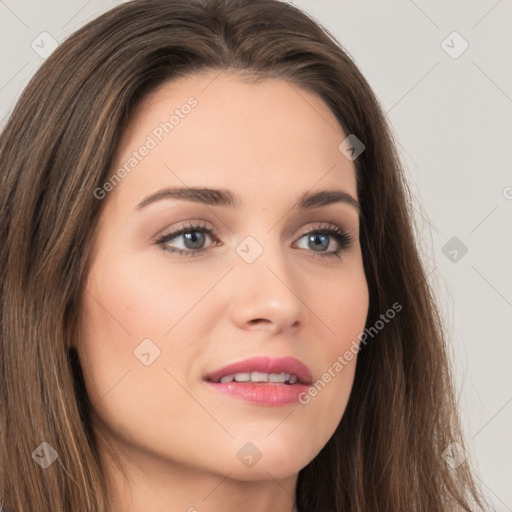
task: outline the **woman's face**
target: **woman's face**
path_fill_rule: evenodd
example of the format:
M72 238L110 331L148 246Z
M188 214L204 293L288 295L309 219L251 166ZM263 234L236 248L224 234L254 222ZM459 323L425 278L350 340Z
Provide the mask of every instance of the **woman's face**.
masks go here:
M339 370L338 359L358 341L357 335L364 329L369 300L359 241L359 218L357 208L343 197L357 198L355 165L337 148L346 137L326 104L316 96L283 80L267 79L251 84L232 74L214 72L168 81L139 105L119 146L110 181L95 193L103 207L89 260L81 312L80 337L76 344L92 406L95 430L110 449L149 473L155 468L187 468L246 480L290 478L313 459L332 436L344 412L354 377L355 357ZM316 395L308 393L308 384L318 382Z

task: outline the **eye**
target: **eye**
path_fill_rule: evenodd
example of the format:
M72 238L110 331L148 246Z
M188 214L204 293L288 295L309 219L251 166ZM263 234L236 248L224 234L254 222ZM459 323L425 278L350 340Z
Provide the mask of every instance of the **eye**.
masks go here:
M305 247L299 247L303 249L311 249L315 253L314 257L334 257L341 258L341 253L353 246L353 238L338 226L330 225L323 225L312 229L302 234L299 240L306 239ZM336 248L329 250L333 244Z
M170 253L175 253L186 256L193 256L205 251L209 248L204 246L209 238L213 239L213 246L221 245L217 238L216 231L212 228L203 223L192 223L172 230L157 239L156 244L161 246L164 251ZM299 238L299 242L305 238L305 245L299 246L300 249L306 249L313 253L314 257L326 258L333 257L341 258L340 254L349 248L353 245L353 238L339 227L334 225L326 224L311 229L303 233ZM171 242L178 240L182 236L182 247L176 247L176 245L171 245Z
M192 256L207 249L203 247L207 238L212 238L216 234L214 229L206 226L205 224L197 223L198 224L193 224L182 226L177 229L163 235L156 240L156 244L161 246L165 252L174 253L187 256ZM181 237L183 237L184 248L178 248L168 244L172 241ZM215 240L213 245L219 245L217 240Z

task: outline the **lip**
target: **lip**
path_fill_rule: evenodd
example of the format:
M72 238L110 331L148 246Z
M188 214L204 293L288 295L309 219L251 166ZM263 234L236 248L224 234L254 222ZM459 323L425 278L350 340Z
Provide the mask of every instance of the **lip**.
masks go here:
M217 391L239 399L266 406L279 406L297 402L301 394L307 391L312 381L312 374L308 367L297 359L292 357L284 357L274 358L267 356L257 356L234 363L214 371L205 376L204 380L206 384ZM268 373L289 373L297 376L297 382L293 384L269 383L235 382L223 383L218 382L222 377L238 373L245 373L254 371Z
M245 360L228 365L206 375L205 379L209 381L219 381L222 377L238 373L255 372L274 373L288 373L296 375L300 384L309 385L312 381L312 376L308 367L296 358L290 357L284 357L274 358L267 356L256 356Z

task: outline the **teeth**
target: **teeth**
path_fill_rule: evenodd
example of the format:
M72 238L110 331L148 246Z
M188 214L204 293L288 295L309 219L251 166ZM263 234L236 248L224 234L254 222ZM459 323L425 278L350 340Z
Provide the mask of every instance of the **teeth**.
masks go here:
M295 384L298 380L296 375L287 373L267 373L254 371L254 372L237 373L235 374L225 376L220 379L220 383L229 383L234 381L239 382L260 382L283 383Z
M280 382L284 383L286 379L286 375L285 373L282 373L278 374L269 374L268 377L268 381L271 382Z
M256 372L256 371L251 373L251 381L254 382L267 382L268 380L269 374L261 372Z

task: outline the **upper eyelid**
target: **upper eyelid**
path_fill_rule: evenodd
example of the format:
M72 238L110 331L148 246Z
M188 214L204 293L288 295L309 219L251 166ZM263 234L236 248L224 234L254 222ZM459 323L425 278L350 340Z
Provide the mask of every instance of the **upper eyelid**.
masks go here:
M216 228L205 223L205 221L193 221L190 223L186 223L182 225L178 225L177 227L169 228L164 229L160 234L156 236L156 239L161 239L164 237L169 237L173 235L180 236L184 230L189 231L211 231L211 234L215 236L218 234L218 230Z
M169 240L182 236L187 232L198 231L204 232L209 236L213 238L217 238L219 234L215 227L207 225L206 221L200 220L202 221L192 221L174 228L170 231L166 232L165 231L160 235L156 237L156 243L162 244ZM341 224L323 221L318 221L302 229L299 235L296 236L296 240L299 240L305 236L312 232L326 230L339 230L341 234L346 235L351 246L357 238L351 233L351 230L347 229ZM194 249L184 249L184 251L194 251ZM195 249L198 251L207 250L206 249ZM336 233L329 235L334 237Z
M184 230L211 231L211 234L215 236L219 234L219 232L216 228L205 221L201 220L199 221L193 221L177 226L179 227L168 228L164 229L161 233L154 238L159 239L166 236L175 235ZM352 230L347 228L344 224L334 222L322 221L311 222L310 224L302 229L300 236L303 236L313 230L331 229L336 228L346 233L347 235L352 236Z

